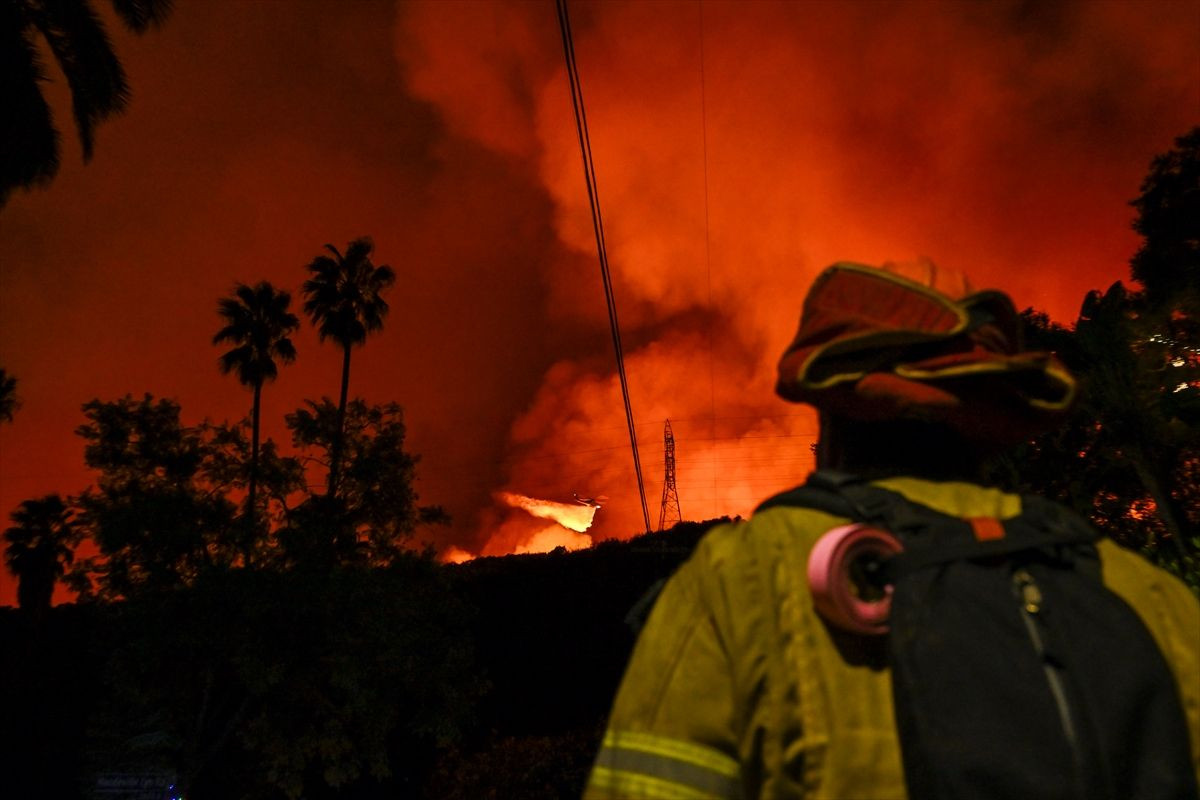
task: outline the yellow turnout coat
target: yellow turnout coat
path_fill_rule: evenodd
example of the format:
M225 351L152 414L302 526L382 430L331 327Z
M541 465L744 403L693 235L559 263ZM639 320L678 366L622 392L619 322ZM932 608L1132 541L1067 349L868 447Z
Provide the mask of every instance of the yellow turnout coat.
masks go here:
M832 632L815 614L806 576L807 557L820 535L847 521L819 511L775 506L744 522L714 528L664 588L636 645L615 702L602 746L585 791L586 800L605 798L819 798L829 800L904 799L906 795L887 667L851 638ZM1183 583L1137 556L1104 539L1099 545L1105 583L1137 611L1161 648L1179 684L1189 727L1193 759L1200 772L1200 605ZM963 517L1009 518L1020 514L1020 497L970 484L895 478L876 483L942 512Z

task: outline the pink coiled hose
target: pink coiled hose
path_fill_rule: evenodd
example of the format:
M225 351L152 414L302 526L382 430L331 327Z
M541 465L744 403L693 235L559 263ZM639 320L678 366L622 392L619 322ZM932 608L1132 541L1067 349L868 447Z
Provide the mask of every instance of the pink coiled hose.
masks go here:
M902 547L898 539L890 532L858 523L833 528L822 536L812 550L808 563L808 578L816 609L829 623L844 630L865 635L879 635L887 632L892 589L890 585L881 587L882 596L877 599L865 599L862 595L863 585L851 573L852 566L860 559L881 562L901 552Z

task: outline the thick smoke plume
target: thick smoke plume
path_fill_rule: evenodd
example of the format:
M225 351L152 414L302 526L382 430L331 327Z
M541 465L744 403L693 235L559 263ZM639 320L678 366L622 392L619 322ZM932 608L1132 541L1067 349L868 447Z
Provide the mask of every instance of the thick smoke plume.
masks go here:
M772 400L773 361L792 332L804 288L819 269L835 260L883 261L925 255L1067 321L1086 290L1121 276L1132 238L1111 212L1135 191L1143 164L1098 170L1123 153L1161 148L1161 134L1142 125L1145 119L1183 119L1197 98L1195 13L1182 5L1076 4L604 2L571 4L579 62L653 523L662 486L662 420L672 419L678 446L679 491L685 518L747 513L765 495L799 480L811 466L812 416ZM398 51L413 91L437 105L454 134L476 141L533 171L551 200L563 258L542 265L551 316L595 334L593 352L554 364L527 410L512 427L507 488L540 496L603 492L614 499L597 515L595 536L627 536L643 528L599 289L594 242L555 19L547 4L416 4L399 22ZM525 544L509 523L496 545Z

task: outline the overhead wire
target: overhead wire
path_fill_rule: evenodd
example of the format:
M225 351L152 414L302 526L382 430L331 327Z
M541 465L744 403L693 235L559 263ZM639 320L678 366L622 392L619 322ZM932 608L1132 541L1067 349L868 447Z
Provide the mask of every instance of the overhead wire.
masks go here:
M702 0L698 0L699 64L705 242L705 263L710 314L707 328L710 387L710 413L690 419L682 418L672 421L708 423L708 436L687 437L693 443L707 443L715 449L706 459L711 465L711 477L707 486L699 482L693 485L698 489L709 489L715 496L719 486L748 482L745 478L733 482L721 474L720 466L761 463L766 469L756 468L751 482L777 482L780 476L771 474L770 466L783 467L789 463L811 459L810 455L798 456L790 447L781 453L769 455L762 452L762 444L755 446L761 454L732 454L740 442L747 439L812 439L812 434L767 434L720 437L716 435L717 420L751 419L802 416L797 414L756 417L717 417L715 406L715 362L712 325L713 298L711 260L705 57L704 12ZM634 469L645 526L650 529L645 478L642 471L637 432L637 427L658 426L658 422L637 424L634 419L598 192L598 188L584 101L566 0L555 0L585 178L604 290ZM599 474L628 473L613 464L598 473L578 462L592 460L605 451L624 449L624 444L562 453L547 453L509 458L497 463L516 461L566 462L567 471L595 479ZM525 486L526 490L536 490L543 487ZM589 453L593 458L578 458ZM466 477L459 474L457 483Z
M705 262L707 282L709 312L707 316L708 361L710 384L710 436L714 441L716 437L715 388L715 375L712 322L714 311L712 288L708 164L707 147L707 122L703 0L697 0L699 25L700 86L703 178L704 201L705 245ZM711 471L712 486L715 494L717 479L717 469L714 461Z
M630 400L618 319L603 231L603 226L582 92L575 55L566 0L556 0L556 7L562 38L576 124L583 162L585 178L602 277L625 412L628 426L633 459L646 531L651 529L633 414Z

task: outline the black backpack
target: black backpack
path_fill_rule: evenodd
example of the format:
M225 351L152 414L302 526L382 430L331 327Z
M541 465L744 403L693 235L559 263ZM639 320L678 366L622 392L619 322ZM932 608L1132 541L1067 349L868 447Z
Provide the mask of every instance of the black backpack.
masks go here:
M1188 731L1174 677L1139 615L1101 582L1096 529L1066 508L1037 497L1022 496L1022 515L991 526L994 533L981 541L970 522L941 513L850 476L820 470L801 487L767 501L758 510L781 505L814 508L892 532L905 550L872 571L892 589L887 647L906 784L912 800L978 798L1113 800L1195 800L1199 795L1189 749Z

